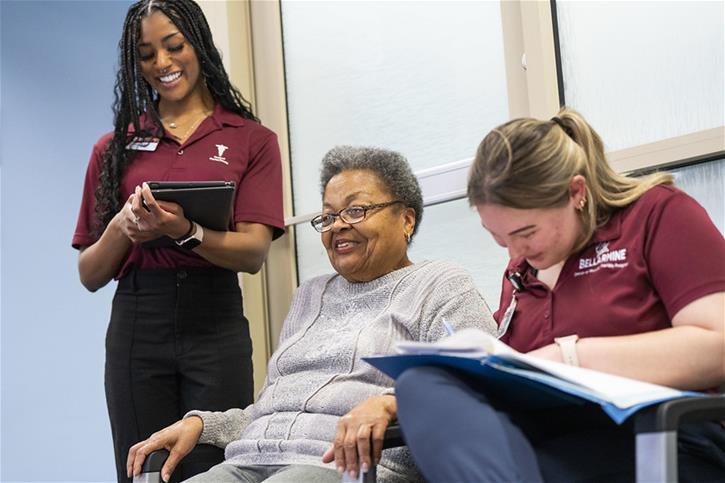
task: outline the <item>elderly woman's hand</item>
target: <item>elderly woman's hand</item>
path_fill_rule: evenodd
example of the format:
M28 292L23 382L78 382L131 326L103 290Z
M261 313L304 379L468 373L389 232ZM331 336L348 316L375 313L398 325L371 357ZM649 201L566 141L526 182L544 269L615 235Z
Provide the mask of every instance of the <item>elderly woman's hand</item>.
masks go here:
M360 403L339 420L334 443L323 455L323 462L328 463L334 460L339 473L347 471L353 478L357 477L358 469L365 472L380 461L382 452L383 435L388 425L397 417L397 406L395 397L391 395L383 395L370 398Z
M178 464L196 445L201 435L203 428L203 420L196 415L183 419L153 434L148 439L135 444L130 448L127 459L127 477L139 475L145 458L152 452L164 448L169 450L169 456L163 466L161 472L162 480L167 482Z

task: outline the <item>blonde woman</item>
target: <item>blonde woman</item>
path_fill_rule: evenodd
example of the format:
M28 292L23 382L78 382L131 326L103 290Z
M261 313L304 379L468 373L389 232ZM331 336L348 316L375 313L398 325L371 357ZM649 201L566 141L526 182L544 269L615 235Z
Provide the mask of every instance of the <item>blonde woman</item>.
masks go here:
M504 341L518 350L539 357L682 389L707 390L725 382L725 241L699 203L672 186L672 176L662 173L639 179L617 175L606 161L601 138L577 112L564 108L552 120L516 119L491 131L480 144L469 178L468 198L479 214L483 227L511 254L496 318ZM502 405L498 395L476 381L439 368L423 368L405 372L396 385L399 419L416 462L429 481L626 481L634 479L634 439L630 428L615 425L599 408L589 405L549 409L513 408ZM713 423L689 427L680 432L680 479L709 482L725 478L725 437L722 427ZM432 430L426 421L446 421L441 431Z

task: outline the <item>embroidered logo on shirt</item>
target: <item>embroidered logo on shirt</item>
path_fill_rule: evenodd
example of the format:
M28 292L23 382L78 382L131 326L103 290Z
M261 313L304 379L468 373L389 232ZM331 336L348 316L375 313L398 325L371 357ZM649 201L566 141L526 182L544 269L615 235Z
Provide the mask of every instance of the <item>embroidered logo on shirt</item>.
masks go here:
M623 248L611 251L609 249L609 242L601 242L595 248L596 257L586 258L580 258L578 266L579 271L575 272L573 276L579 276L597 272L602 268L619 269L626 267L628 265L627 258L627 248Z
M597 255L598 256L609 251L609 242L603 242L599 244L595 247L595 251Z
M218 151L218 154L209 158L209 160L215 161L223 163L227 165L229 164L225 157L223 157L224 152L228 149L228 147L222 144L217 144L216 147Z

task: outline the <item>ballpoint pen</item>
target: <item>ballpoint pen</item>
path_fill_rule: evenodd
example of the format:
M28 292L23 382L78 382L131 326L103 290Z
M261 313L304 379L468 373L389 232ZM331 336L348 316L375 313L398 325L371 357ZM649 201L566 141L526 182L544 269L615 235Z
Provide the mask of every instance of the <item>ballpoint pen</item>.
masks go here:
M453 335L455 331L451 324L445 319L442 319L442 323L448 335Z

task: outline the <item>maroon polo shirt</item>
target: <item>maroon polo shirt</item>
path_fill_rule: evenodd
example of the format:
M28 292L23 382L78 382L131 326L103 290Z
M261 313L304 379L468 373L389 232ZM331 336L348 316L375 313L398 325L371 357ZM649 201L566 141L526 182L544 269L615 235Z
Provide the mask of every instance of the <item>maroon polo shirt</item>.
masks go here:
M511 260L505 275L517 272L522 276L524 291L516 293L517 306L509 328L502 340L521 352L527 352L552 343L555 337L577 334L581 337L614 336L642 333L671 327L671 319L686 305L708 294L725 291L725 240L702 207L688 195L673 187L660 185L651 189L635 202L614 214L608 223L596 231L590 243L565 263L554 289L550 290L533 275L527 262L522 258ZM514 287L504 275L500 306L494 317L499 323L511 301Z
M180 145L167 131L154 152L137 151L122 180L121 193L122 200L127 199L133 191L145 181L233 181L237 185L233 210L233 222L251 222L264 224L274 228L274 239L284 233L281 162L276 136L273 132L257 123L225 110L218 103L212 115L205 119L188 140ZM97 239L93 229L97 222L95 214L95 192L98 185L103 153L111 139L113 133L107 133L98 140L94 146L87 170L79 216L72 242L74 248L92 245ZM120 278L132 268L208 267L213 265L192 251L174 247L146 248L135 243L115 278Z

